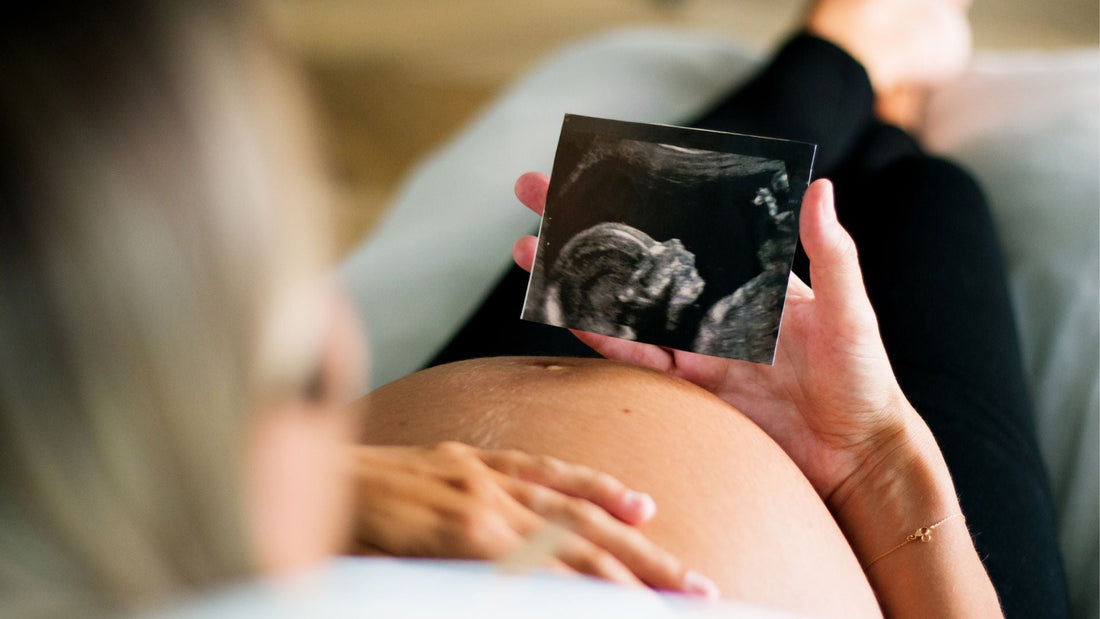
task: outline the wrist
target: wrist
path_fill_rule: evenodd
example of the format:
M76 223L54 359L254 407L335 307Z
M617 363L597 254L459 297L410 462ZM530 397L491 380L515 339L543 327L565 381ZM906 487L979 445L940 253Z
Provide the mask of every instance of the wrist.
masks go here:
M845 481L827 500L827 504L862 563L866 564L915 530L961 512L958 500L945 462L932 434L916 412L909 406L900 429L866 459L864 466Z

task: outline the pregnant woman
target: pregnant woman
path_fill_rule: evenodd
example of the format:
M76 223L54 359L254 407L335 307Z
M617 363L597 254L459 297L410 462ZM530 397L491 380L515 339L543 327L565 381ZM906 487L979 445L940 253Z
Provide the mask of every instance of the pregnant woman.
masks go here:
M406 378L373 393L363 429L343 406L362 362L353 318L340 299L315 281L326 265L323 177L292 80L248 6L212 0L185 3L120 1L20 7L0 25L0 143L0 615L8 618L127 615L253 577L311 570L348 543L353 516L357 542L376 553L495 557L548 520L564 522L556 566L665 589L707 594L711 586L679 562L714 577L726 596L822 615L997 615L997 603L1026 617L1059 612L1063 599L1045 486L1035 452L1000 264L980 194L961 171L923 155L902 133L872 121L872 86L887 93L908 70L951 48L942 28L919 29L928 14L962 20L961 7L944 1L822 2L812 14L809 36L794 39L760 77L721 105L702 125L807 139L821 144L820 169L836 180L841 211L834 213L830 184L815 183L805 197L800 230L809 265L795 268L775 366L740 364L581 334L585 342L615 361L545 358L483 359L439 367ZM545 353L554 347L497 328L464 355ZM537 212L545 199L546 177L528 174L516 186L522 201ZM353 434L369 443L410 445L460 439L474 446L349 448ZM877 42L869 33L882 33L876 57L832 44ZM916 45L887 26L932 35L935 45ZM530 267L531 238L516 246L518 263ZM860 24L869 12L888 23Z
M918 119L921 89L956 74L966 61L969 43L964 3L947 0L825 1L812 7L804 33L789 41L760 73L698 121L699 127L802 140L819 144L815 172L833 182L813 183L804 198L800 238L774 367L738 363L578 332L578 339L605 357L631 364L552 358L469 359L507 355L592 355L565 331L515 321L527 278L515 268L435 361L442 365L390 384L374 393L365 437L382 443L417 443L456 438L478 445L545 453L592 465L654 495L661 510L644 532L714 579L725 595L810 613L846 616L879 612L913 616L996 616L999 602L1008 616L1065 616L1066 596L1049 491L1036 444L1001 255L983 193L962 169L926 154L901 127ZM529 173L515 185L519 199L538 214L544 207L548 178ZM529 270L536 242L529 236L514 247L515 262Z
M967 532L948 471L933 437L894 380L863 286L852 242L834 218L830 184L820 180L809 189L803 206L802 240L810 256L814 290L793 278L775 366L733 362L589 334L578 334L606 355L665 370L658 371L610 361L551 357L503 357L465 361L429 369L387 385L371 394L364 434L371 442L428 444L452 438L483 447L520 449L586 464L650 493L662 509L641 530L690 565L712 577L728 597L824 616L875 616L881 607L892 615L997 616L998 600ZM547 177L531 174L521 178L516 191L536 209L545 192ZM516 251L529 267L532 247L523 240ZM917 528L931 543L905 543Z

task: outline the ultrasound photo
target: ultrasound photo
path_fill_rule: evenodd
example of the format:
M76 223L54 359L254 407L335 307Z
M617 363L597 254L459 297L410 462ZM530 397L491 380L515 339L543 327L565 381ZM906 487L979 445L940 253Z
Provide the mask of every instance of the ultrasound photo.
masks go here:
M539 236L539 244L522 315L524 319L683 350L768 364L772 363L798 231L798 217L802 196L809 182L816 146L806 143L710 131L566 115L561 132Z

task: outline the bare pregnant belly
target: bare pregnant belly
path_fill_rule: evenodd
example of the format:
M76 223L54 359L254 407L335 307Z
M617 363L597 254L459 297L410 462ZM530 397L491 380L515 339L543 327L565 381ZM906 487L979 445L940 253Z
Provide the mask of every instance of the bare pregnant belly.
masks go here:
M364 437L372 444L428 444L452 439L487 448L505 448L550 455L610 473L631 487L649 492L658 504L658 515L642 529L648 536L718 583L724 596L824 616L877 615L877 604L855 557L828 510L803 475L779 447L743 414L698 387L656 372L603 360L539 358L479 359L428 369L385 386L370 394Z

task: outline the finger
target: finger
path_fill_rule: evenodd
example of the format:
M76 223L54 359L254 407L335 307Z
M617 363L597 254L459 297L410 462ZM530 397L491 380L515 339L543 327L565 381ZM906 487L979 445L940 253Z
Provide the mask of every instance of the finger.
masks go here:
M547 456L538 456L518 451L481 451L481 458L487 465L508 476L547 487L566 495L586 500L602 508L613 516L629 524L636 525L650 520L656 514L656 504L648 494L631 489L614 477L582 465L573 464Z
M523 573L538 568L559 572L579 572L625 584L638 586L642 583L619 562L607 561L602 552L561 525L547 520L514 499L498 502L499 513L504 516L517 536L522 536L507 553L496 558L501 570L508 573ZM527 483L509 478L505 478L517 483Z
M717 588L712 582L698 574L687 570L680 560L654 543L638 530L619 521L590 501L566 496L540 485L518 482L511 492L523 503L548 520L560 524L622 565L643 582L656 589L707 595L717 595ZM581 572L586 570L572 563L564 548L558 555L562 561ZM587 551L583 545L578 545L577 552ZM597 561L605 562L607 558L597 555Z
M851 310L862 311L870 307L866 295L855 244L850 235L841 226L837 220L831 181L822 179L811 184L804 197L800 221L801 239L810 262L810 275L816 303L820 304L832 315L844 315Z
M672 371L674 364L674 358L668 351L657 346L594 333L576 330L570 330L578 339L606 358L621 361L654 369L664 372Z
M529 172L522 175L517 179L514 190L517 197L523 204L539 215L543 214L549 186L550 176L539 172Z
M347 554L358 556L392 556L392 555L373 543L361 538L357 538L352 541Z
M524 531L524 537L512 550L497 559L499 569L505 573L518 574L540 569L561 573L574 573L573 569L556 557L565 532L561 526L548 522L532 512L525 509L517 503L513 503L509 509L514 508L517 516L513 518L517 531Z
M578 572L613 582L630 586L644 586L644 582L610 552L602 548L574 532L566 530L562 532L556 554L557 558L568 567Z
M813 293L809 286L796 274L792 272L789 277L787 296L788 300L800 300L813 298Z
M517 240L513 247L512 253L515 263L526 271L530 272L532 270L538 243L537 237L531 236L524 236Z

